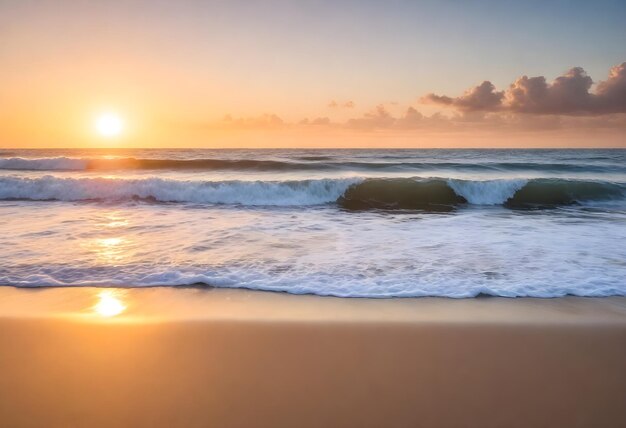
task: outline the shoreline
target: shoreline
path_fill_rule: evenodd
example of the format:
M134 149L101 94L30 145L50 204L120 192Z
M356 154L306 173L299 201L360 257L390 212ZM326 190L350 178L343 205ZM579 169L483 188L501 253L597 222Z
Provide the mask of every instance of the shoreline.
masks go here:
M519 297L483 296L468 298L436 297L396 297L382 298L330 296L235 288L184 286L177 287L163 286L131 287L72 286L28 287L0 286L0 318L12 317L23 318L63 318L86 321L114 321L94 313L93 308L102 293L111 294L123 303L125 310L114 318L115 322L159 322L204 320L214 321L220 318L260 321L271 319L281 321L338 321L361 322L370 320L384 322L404 321L411 322L454 322L471 323L475 322L562 323L620 323L626 321L626 296L585 297L568 295L561 297Z
M522 427L545 426L618 426L624 422L623 398L626 394L626 297L585 298L571 297L549 299L515 298L448 299L444 298L351 299L228 289L110 289L125 306L125 312L106 318L93 311L102 288L50 288L35 290L0 286L0 425L16 427L41 426L118 426L127 427L210 426L230 427L405 426L441 426Z

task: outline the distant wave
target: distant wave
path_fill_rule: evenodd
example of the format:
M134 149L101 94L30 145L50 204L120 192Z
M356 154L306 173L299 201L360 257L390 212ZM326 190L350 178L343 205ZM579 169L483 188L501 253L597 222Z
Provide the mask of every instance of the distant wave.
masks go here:
M495 162L444 162L388 161L384 162L358 161L333 161L333 157L323 156L303 156L290 160L246 159L151 159L123 158L74 158L64 157L42 158L22 158L18 157L0 158L0 170L34 170L51 171L64 170L68 171L81 170L241 170L274 171L323 170L361 170L418 171L441 170L488 171L529 171L578 172L602 172L609 168L613 172L626 172L626 166L621 167L613 165L609 167L571 163Z
M507 180L478 181L447 179L395 179L387 178L365 179L331 179L280 181L185 181L155 178L136 179L82 178L62 178L50 176L31 178L9 176L0 178L0 200L43 200L76 201L105 200L109 201L142 200L157 202L182 202L204 204L236 204L258 206L305 206L335 203L346 209L408 209L445 210L462 204L485 205L503 205L509 207L531 207L565 205L589 201L624 200L626 192L624 184L605 182L557 179Z
M41 170L45 171L64 170L86 170L89 163L88 159L69 158L65 157L45 158L24 158L14 157L12 158L0 158L0 169L9 170Z

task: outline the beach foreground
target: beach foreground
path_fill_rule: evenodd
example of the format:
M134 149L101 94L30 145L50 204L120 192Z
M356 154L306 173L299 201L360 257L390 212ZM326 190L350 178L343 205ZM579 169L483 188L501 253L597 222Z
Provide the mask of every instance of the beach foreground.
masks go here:
M486 298L457 300L436 298L378 300L325 298L239 290L150 288L105 290L92 288L18 289L0 286L0 425L14 427L40 426L141 427L204 426L235 427L284 427L355 426L363 427L428 426L532 427L536 426L599 427L623 426L626 422L623 405L626 394L626 297L596 298L520 299ZM104 291L126 307L119 315L107 317L93 309Z

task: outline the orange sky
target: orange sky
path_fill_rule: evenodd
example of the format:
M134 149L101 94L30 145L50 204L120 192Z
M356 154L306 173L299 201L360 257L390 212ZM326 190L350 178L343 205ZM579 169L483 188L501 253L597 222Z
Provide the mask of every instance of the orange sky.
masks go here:
M188 0L174 5L170 2L2 2L0 13L0 147L546 147L626 147L626 69L623 48L626 36L621 24L625 8L618 2L605 2L591 8L583 2L562 12L562 22L554 23L530 5L515 8L525 24L510 16L511 6L491 4L488 11L459 4L425 1L418 6L403 3L347 2L335 6L333 2L203 2ZM116 112L126 125L118 137L104 138L96 132L94 123L102 112Z

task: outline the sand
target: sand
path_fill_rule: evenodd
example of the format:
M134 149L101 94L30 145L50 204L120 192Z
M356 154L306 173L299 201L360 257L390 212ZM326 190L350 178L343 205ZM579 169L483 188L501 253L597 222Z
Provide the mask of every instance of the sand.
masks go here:
M235 290L150 288L114 291L127 310L107 319L92 311L101 290L89 288L28 290L0 287L0 427L409 427L626 427L626 297L598 298L521 299L486 298L457 300L432 298L375 300L328 298Z

